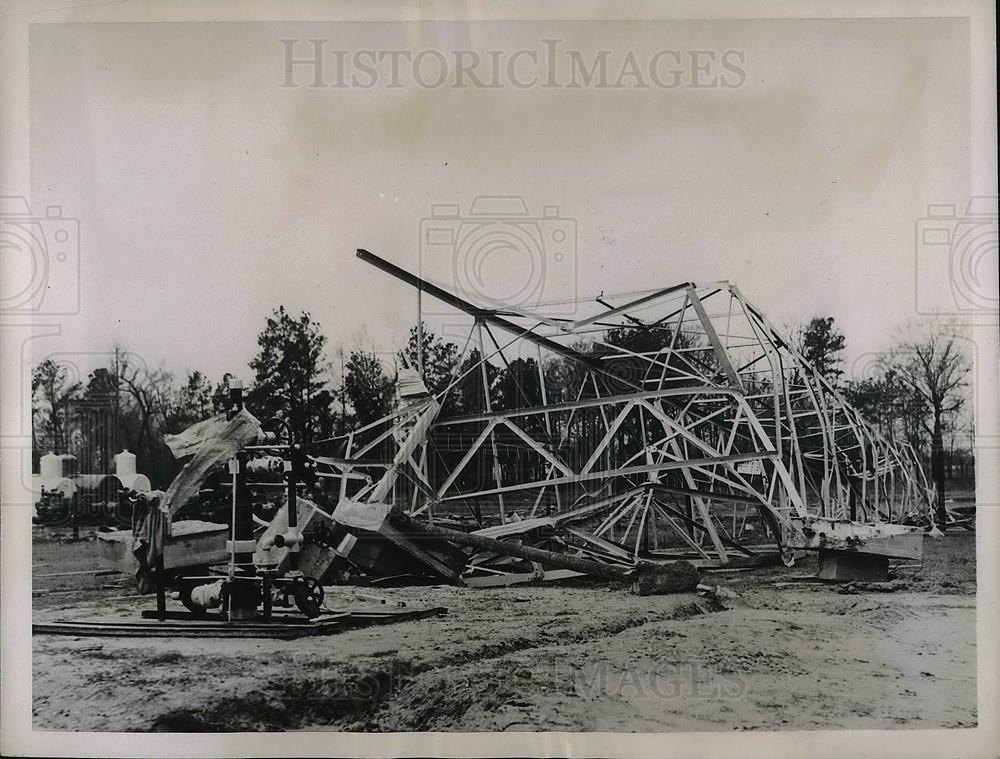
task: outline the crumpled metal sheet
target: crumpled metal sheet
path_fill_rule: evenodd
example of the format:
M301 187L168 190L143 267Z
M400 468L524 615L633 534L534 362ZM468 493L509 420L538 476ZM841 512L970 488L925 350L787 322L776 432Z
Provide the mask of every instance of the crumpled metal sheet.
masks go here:
M197 495L202 484L214 467L233 458L240 449L256 440L260 431L260 423L248 410L243 409L228 420L224 413L193 425L177 435L166 436L165 442L177 458L194 454L174 479L161 500L160 509L172 517L180 508Z

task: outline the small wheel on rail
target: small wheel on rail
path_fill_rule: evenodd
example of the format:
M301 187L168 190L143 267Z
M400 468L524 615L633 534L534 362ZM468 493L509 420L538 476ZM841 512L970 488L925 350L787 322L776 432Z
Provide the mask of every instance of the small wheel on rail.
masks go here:
M324 591L322 585L313 577L303 577L298 579L293 583L292 592L296 605L303 614L310 618L314 618L320 615L323 610Z

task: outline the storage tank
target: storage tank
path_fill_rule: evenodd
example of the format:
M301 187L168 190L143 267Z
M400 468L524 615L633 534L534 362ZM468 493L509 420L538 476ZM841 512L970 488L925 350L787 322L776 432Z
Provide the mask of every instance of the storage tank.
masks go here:
M132 475L136 474L136 455L124 449L114 457L115 465L115 472L121 480L124 475Z
M128 489L139 492L147 492L151 490L151 483L145 475L136 473L136 455L124 449L114 457L116 475L123 486Z
M32 479L34 502L33 518L43 516L39 511L39 504L43 505L46 516L61 515L75 496L76 486L69 475L75 468L75 457L65 454L61 455L50 452L40 458L40 474Z

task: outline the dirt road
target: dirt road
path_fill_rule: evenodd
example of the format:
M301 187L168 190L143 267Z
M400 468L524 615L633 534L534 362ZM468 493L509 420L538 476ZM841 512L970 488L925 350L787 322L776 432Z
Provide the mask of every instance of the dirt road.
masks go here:
M738 595L719 604L695 595L636 597L616 585L526 587L488 590L437 587L385 589L376 593L411 606L442 605L450 611L444 616L295 641L77 638L37 635L34 639L34 722L37 729L123 731L313 729L388 731L423 730L659 731L741 729L956 727L976 725L974 536L965 533L925 542L925 566L904 591L844 594L835 586L787 582L814 569L808 561L795 567L711 575L708 581ZM92 590L41 594L36 600L36 622L109 613L130 617L151 606L151 598L126 598L130 590ZM61 555L82 550L36 544L36 574L49 574ZM358 595L371 590L328 588L328 605L367 605Z

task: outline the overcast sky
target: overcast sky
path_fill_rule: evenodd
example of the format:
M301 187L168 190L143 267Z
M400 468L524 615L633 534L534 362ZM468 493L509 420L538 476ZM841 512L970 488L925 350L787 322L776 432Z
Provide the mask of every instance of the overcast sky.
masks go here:
M968 27L962 20L410 24L113 24L33 27L31 44L32 190L35 209L55 204L80 221L80 314L64 322L62 337L45 339L45 352L105 351L116 341L179 374L197 368L215 378L228 370L244 377L266 317L275 305L312 312L335 347L363 342L391 349L416 317L415 292L354 258L359 246L447 283L455 267L447 245L422 246L421 225L434 204L458 204L464 217L476 195L522 195L532 215L554 205L559 213L537 228L569 234L565 252L546 247L546 280L538 291L547 299L653 287L688 280L733 280L777 325L832 314L848 338L849 359L887 347L894 326L915 314L915 224L930 203L964 203L969 185ZM402 87L388 86L388 67L377 68L375 86L315 87L309 66L295 66L289 88L284 38L300 58L310 54L310 39L323 39L325 83L365 72L349 63L363 50L439 51L450 62L455 50L493 51L504 72L497 87L418 86L404 64ZM605 48L614 80L631 51L641 70L621 87L568 86L572 50L589 62ZM559 39L560 87L518 86L533 75L531 53L510 62L516 50L528 50L542 61L552 39ZM517 255L498 267L495 255L483 272L495 296L515 292L526 275ZM658 50L679 52L679 86L638 86ZM690 51L707 51L705 77L728 86L694 87ZM425 56L424 83L434 79L437 57Z

